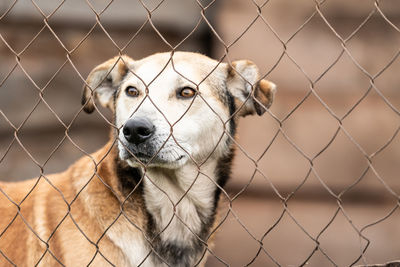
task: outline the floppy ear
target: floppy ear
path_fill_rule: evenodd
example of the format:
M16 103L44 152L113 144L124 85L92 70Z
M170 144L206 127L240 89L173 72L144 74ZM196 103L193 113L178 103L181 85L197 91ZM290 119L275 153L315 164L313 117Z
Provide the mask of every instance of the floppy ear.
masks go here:
M129 57L124 55L115 57L99 65L92 70L88 76L84 89L82 99L82 105L84 105L84 110L88 113L92 113L95 107L94 102L97 98L101 105L108 108L113 109L113 93L117 90L120 83L129 70L129 64L134 61Z
M253 62L246 60L233 61L231 66L228 66L227 87L230 92L235 98L236 104L240 109L237 115L244 116L254 114L262 115L271 105L276 91L276 85L269 81L263 79L259 81L259 71L257 66Z

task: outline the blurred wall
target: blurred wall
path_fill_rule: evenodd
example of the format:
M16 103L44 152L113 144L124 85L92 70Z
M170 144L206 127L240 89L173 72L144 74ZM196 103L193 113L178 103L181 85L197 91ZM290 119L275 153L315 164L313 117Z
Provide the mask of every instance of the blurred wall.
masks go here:
M179 50L199 51L219 59L228 53L224 60L250 59L259 66L261 74L278 85L278 92L270 112L261 117L246 117L239 124L237 156L234 163L233 177L229 183L221 217L222 224L216 235L215 257L211 257L207 266L245 266L299 265L308 259L309 266L350 265L360 254L366 243L358 233L362 228L389 215L385 220L365 229L363 233L371 242L363 259L369 263L386 262L400 257L399 211L389 212L396 207L399 190L399 139L395 133L399 126L400 85L398 51L400 42L400 7L395 0L381 1L379 5L387 20L375 9L374 2L337 0L325 2L319 7L324 19L317 13L315 1L267 1L217 0L204 12L219 35L215 36L203 20L195 31L179 46ZM100 114L87 115L80 111L80 96L84 78L94 66L117 54L120 50L135 58L171 49L148 23L135 35L147 17L146 9L137 2L115 1L102 13L108 1L96 1L92 7L80 1L67 0L59 9L54 1L35 1L45 15L53 14L48 21L54 32L43 27L43 17L34 5L19 1L0 21L0 33L8 45L0 40L0 109L4 115L0 116L0 180L14 181L34 177L41 173L35 161L44 166L45 174L63 170L86 152L93 152L107 141L109 124ZM151 15L156 27L172 46L179 44L195 27L201 16L197 2L167 0ZM14 131L10 122L17 128L23 147L13 140ZM14 1L2 1L0 10L2 15ZM92 9L99 13L103 28L96 24L96 17ZM147 1L149 11L157 6L157 1ZM262 17L258 16L256 3L260 4ZM40 101L39 90L43 90L44 101ZM314 251L317 245L319 241L320 250ZM340 202L334 197L340 193ZM326 25L328 21L335 32ZM346 51L342 52L344 39ZM65 138L66 126L69 138ZM109 120L110 114L104 111Z
M357 232L363 229L362 233L370 242L363 261L357 264L386 262L400 258L397 200L399 192L399 164L400 142L397 132L399 127L400 85L398 56L400 40L400 7L396 1L381 1L379 6L386 19L375 8L373 1L325 1L319 8L323 16L318 13L315 1L255 1L262 5L260 18L254 1L224 1L218 17L219 28L226 45L217 42L218 52L215 57L223 56L228 46L230 60L245 58L254 61L260 68L260 72L279 86L270 115L243 119L239 126L238 141L240 145L230 192L239 192L248 185L246 189L232 204L234 213L229 215L224 225L220 239L224 246L217 246L217 255L234 266L243 266L249 263L253 266L297 266L304 263L314 266L347 266L357 259L366 243ZM217 260L213 260L212 266L224 266ZM386 219L370 227L365 227L384 218ZM318 240L320 249L314 252ZM340 201L335 200L335 194L341 197ZM281 202L289 197L286 205ZM261 241L263 245L257 254ZM254 174L256 166L259 171Z

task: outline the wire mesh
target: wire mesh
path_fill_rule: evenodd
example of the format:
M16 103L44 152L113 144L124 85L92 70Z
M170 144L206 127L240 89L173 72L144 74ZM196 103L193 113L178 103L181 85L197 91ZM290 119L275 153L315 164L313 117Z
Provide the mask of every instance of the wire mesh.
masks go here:
M217 249L210 245L213 234L217 235L231 219L236 222L251 241L256 244L255 249L242 265L279 266L288 264L267 245L269 239L285 221L289 221L311 245L293 265L303 266L313 262L313 258L323 259L326 265L341 266L367 265L372 263L366 255L370 251L376 249L367 231L395 217L399 207L399 195L393 183L388 181L377 167L376 158L393 146L400 130L398 105L379 88L378 81L397 61L400 53L399 48L388 61L373 74L358 59L350 44L366 27L371 20L381 18L385 26L394 31L397 37L400 32L396 19L391 19L378 0L370 1L370 11L346 38L341 35L325 13L324 8L330 1L308 1L306 5L312 5L312 10L290 35L284 38L270 22L266 13L273 1L258 2L253 0L245 2L252 7L253 17L230 42L226 41L207 13L218 4L217 0L206 2L198 0L193 1L197 7L198 19L187 35L174 44L170 42L156 22L158 12L169 0L164 0L152 5L146 1L140 0L134 5L144 11L146 18L128 40L121 45L115 40L102 19L118 0L110 1L100 8L90 1L84 1L95 20L83 37L73 45L65 43L63 34L52 24L52 20L70 0L63 0L56 4L50 12L43 10L39 1L28 1L42 19L39 29L34 31L31 39L15 48L2 31L0 37L3 48L13 59L0 81L0 89L5 88L5 84L16 71L20 71L28 81L38 99L20 123L13 122L5 111L0 108L0 114L10 134L8 144L0 156L0 165L4 165L13 147L19 146L39 171L38 177L34 179L25 195L17 197L0 186L1 195L9 202L13 215L0 231L0 241L7 236L7 231L20 219L43 249L33 265L46 264L49 257L60 265L65 266L65 257L59 257L51 243L57 232L63 231L63 226L69 220L93 250L85 265L98 265L99 258L110 266L116 266L102 246L113 228L119 227L119 221L124 220L144 238L149 249L139 263L145 267L151 256L168 266L175 266L154 244L177 221L185 226L205 250L193 261L193 265L204 265L206 254L217 265L230 266L239 264L220 256ZM108 49L119 57L114 66L118 64L130 65L124 57L129 47L139 39L146 26L159 38L170 54L170 58L160 72L154 74L154 79L146 84L134 69L128 69L130 73L143 81L146 87L146 95L131 116L147 101L151 102L157 112L163 116L170 130L167 140L173 140L179 148L183 150L195 166L196 172L191 183L180 197L174 198L147 173L148 164L135 157L144 171L139 181L128 194L123 195L98 172L103 163L114 156L111 145L100 158L88 152L70 133L77 120L83 116L83 106L76 111L67 123L45 96L49 88L67 67L90 89L92 100L98 88L91 88L75 56L97 29L110 45ZM197 94L180 118L172 123L163 113L164 107L158 106L149 94L149 87L170 65L181 78L195 85L197 93L206 79L224 62L234 68L231 50L236 48L257 23L262 24L274 37L274 41L280 44L281 50L270 68L263 71L259 80L272 77L275 70L281 66L285 60L306 80L306 91L287 113L282 115L258 102L266 111L269 123L275 127L273 133L268 139L259 156L255 156L229 132L229 124L237 114L233 114L227 119L223 119L215 109L201 94ZM216 146L202 162L197 162L174 135L174 128L185 117L196 99L200 99L212 112L223 127L223 133L217 136ZM377 95L391 113L389 120L396 125L387 140L374 150L366 149L353 135L345 121L373 94ZM205 177L222 192L220 204L223 208L215 225L205 234L194 231L188 223L177 211L200 178ZM177 70L174 65L175 54L201 27L205 27L221 52L216 66L207 76L197 83ZM291 45L314 19L319 19L327 32L333 35L332 42L336 42L340 48L327 66L319 69L319 74L313 78L296 58L296 52L290 50ZM318 88L326 77L345 58L350 61L367 82L366 89L342 115L334 110ZM118 202L118 209L99 237L86 232L88 228L79 224L72 210L92 181L100 182ZM321 147L312 153L298 144L286 127L312 98L320 104L336 127ZM341 134L362 156L365 165L363 170L342 188L333 188L317 167L319 159L330 150ZM82 181L76 195L66 195L64 189L58 188L46 172L51 160L65 142L68 142L86 158L94 171L88 180ZM249 174L244 183L233 193L225 189L204 171L203 166L211 160L213 154L225 137L233 143L238 153L249 162ZM139 191L138 187L147 180L170 205L172 215L164 226L151 236L131 217L129 200ZM258 176L267 184L269 197L279 201L279 215L272 221L263 223L263 232L255 234L235 208L235 204L250 191ZM305 173L288 192L283 192L261 165L280 137L307 165ZM63 130L63 136L43 161L37 159L26 145L21 133L41 104L45 106L46 110ZM44 237L22 211L26 202L43 184L56 191L66 212L53 226L48 236ZM371 174L374 180L379 182L384 191L385 205L390 207L384 215L380 215L365 223L355 222L344 202ZM63 62L46 82L36 81L22 62L27 53L42 33L48 31L56 42L51 44L58 47L63 55ZM323 226L317 229L308 229L294 207L298 196L311 180L316 179L324 197L335 203L329 216L324 218ZM344 263L337 253L325 248L325 235L340 218L344 219L357 239L359 251L355 253ZM123 126L117 125L96 103L95 110L103 124L119 133ZM0 17L1 24L22 0L14 0L6 7ZM18 265L0 246L0 253L4 264ZM112 137L111 144L115 145L122 142L117 135ZM167 144L166 140L149 161L153 160ZM389 246L399 255L398 243ZM368 195L360 201L368 206ZM253 95L256 85L247 81L252 87ZM252 94L248 94L246 101L251 101ZM262 55L269 51L257 51ZM275 80L279 87L280 80Z

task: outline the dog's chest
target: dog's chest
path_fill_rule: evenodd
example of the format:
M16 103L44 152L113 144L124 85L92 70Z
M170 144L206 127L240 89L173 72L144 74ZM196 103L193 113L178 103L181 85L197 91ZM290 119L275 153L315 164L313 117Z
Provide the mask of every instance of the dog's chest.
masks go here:
M160 237L166 242L173 242L184 246L189 245L191 240L200 232L204 221L204 217L209 217L214 203L214 196L215 186L212 180L212 174L206 176L197 172L196 170L190 170L184 172L173 178L169 177L162 173L149 172L144 184L144 197L147 210L153 217L157 230L162 232Z
M146 209L152 222L148 234L153 240L152 244L158 255L154 255L156 263L166 261L175 266L190 266L196 263L200 259L204 247L199 238L206 240L207 231L204 227L209 228L208 223L212 217L215 200L215 185L212 176L213 168L204 168L201 174L193 168L180 173L176 173L173 177L165 173L148 171L144 180L144 197Z

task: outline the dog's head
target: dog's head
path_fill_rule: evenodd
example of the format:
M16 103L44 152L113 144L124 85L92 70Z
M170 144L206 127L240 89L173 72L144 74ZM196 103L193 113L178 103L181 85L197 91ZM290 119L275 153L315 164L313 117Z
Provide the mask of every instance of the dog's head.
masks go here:
M200 54L184 52L175 52L171 58L171 53L156 54L137 61L126 56L116 57L107 61L93 69L89 75L84 90L82 103L86 112L93 112L96 98L103 106L110 108L114 112L118 138L119 157L135 167L144 164L150 167L177 168L192 160L198 164L211 157L219 157L230 150L230 142L235 130L235 121L237 117L252 114L262 115L272 103L276 87L272 82L260 80L258 68L252 62L245 60L236 61L231 64L221 63Z

